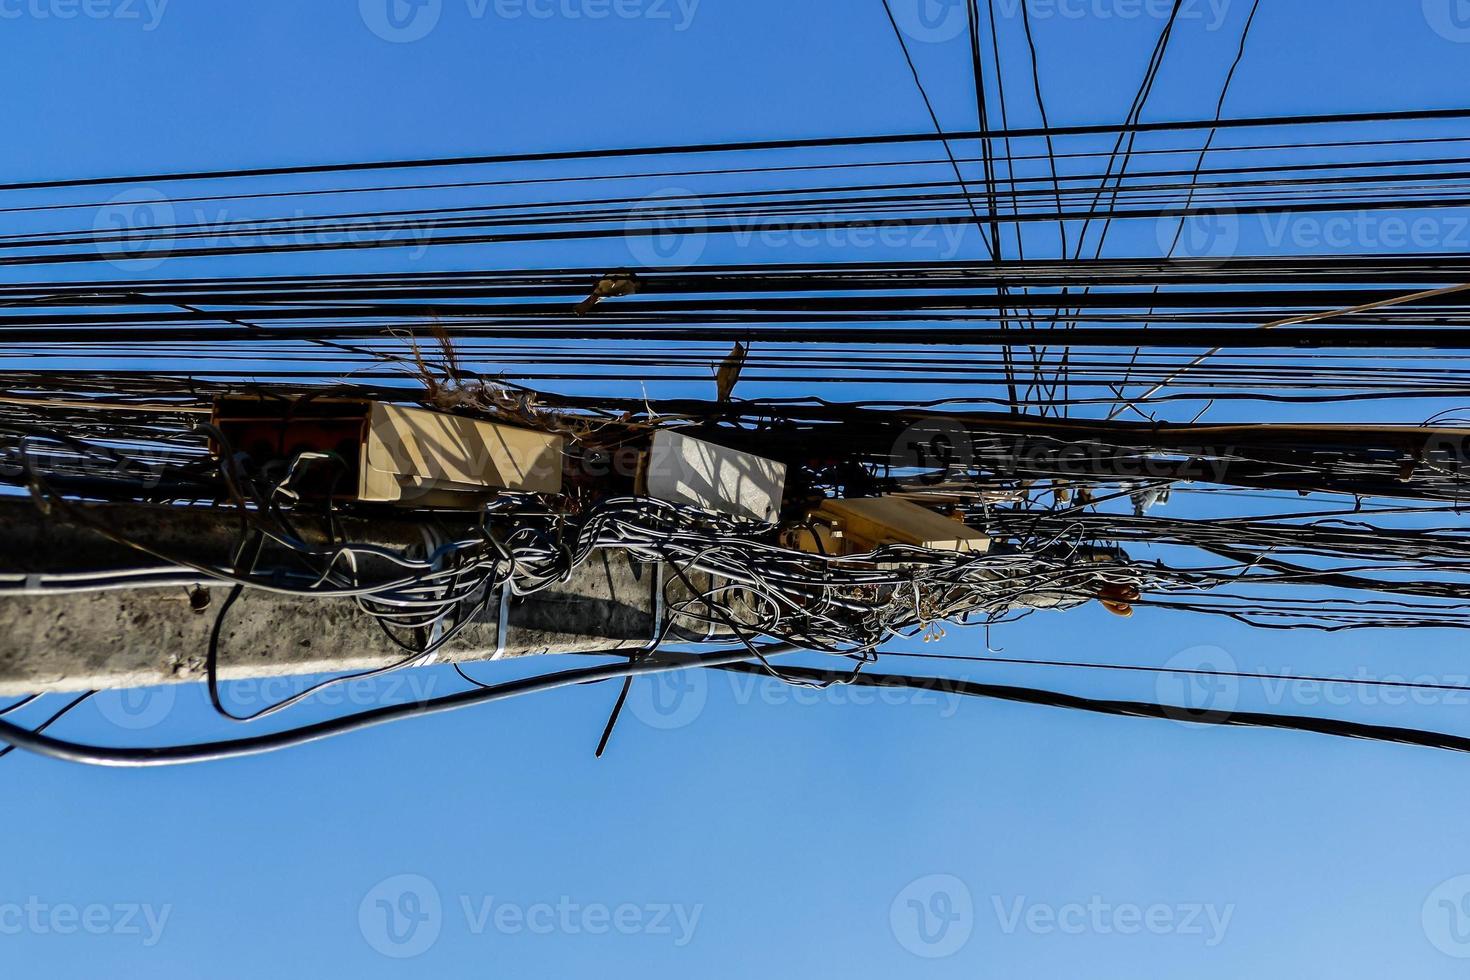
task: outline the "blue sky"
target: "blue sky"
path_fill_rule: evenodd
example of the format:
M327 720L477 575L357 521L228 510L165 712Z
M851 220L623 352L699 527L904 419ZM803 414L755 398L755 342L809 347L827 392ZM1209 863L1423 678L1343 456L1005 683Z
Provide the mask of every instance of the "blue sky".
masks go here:
M642 683L605 759L591 756L615 690L590 687L399 726L265 758L165 772L97 772L16 755L0 764L0 963L14 976L293 977L699 976L1004 977L1463 976L1470 967L1470 846L1459 824L1470 800L1467 760L1450 754L1278 733L1230 732L895 692L866 704L844 689L814 698L718 675L686 679L688 689ZM269 0L0 0L4 180L601 146L918 131L928 124L877 0L643 2L451 0L389 20L382 4ZM1412 108L1461 104L1470 56L1470 10L1445 0L1265 0L1228 115ZM1449 633L1272 634L1216 620L1142 613L1126 623L1092 608L1031 618L990 636L1003 655L1467 683L1464 640ZM1120 120L1160 25L1149 0L1038 0L1032 9L1055 124ZM1165 678L954 664L955 674L1127 698L1220 698L1241 705L1469 732L1464 693L1395 702L1384 689L1251 682L1193 691ZM1148 113L1155 118L1208 115L1248 4L1192 2ZM116 695L68 720L66 734L120 742L193 739L219 732L197 688L184 688L129 703ZM969 126L965 42L948 36L941 8L936 19L910 21L915 56L947 124ZM345 699L448 693L452 678L430 669L396 692L350 691ZM454 255L457 268L533 266L552 253ZM940 652L982 654L984 635L951 631ZM352 256L354 270L395 268L392 255ZM480 668L485 677L546 668L534 663ZM290 257L240 271L292 271Z

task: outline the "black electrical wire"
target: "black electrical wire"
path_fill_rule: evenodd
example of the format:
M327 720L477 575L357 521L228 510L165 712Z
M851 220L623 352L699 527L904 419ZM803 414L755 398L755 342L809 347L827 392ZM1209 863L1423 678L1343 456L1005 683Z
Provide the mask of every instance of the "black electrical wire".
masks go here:
M1470 737L1441 732L1369 724L1344 720L1255 712L1202 710L1188 707L1146 702L1090 698L1029 687L987 684L963 680L905 675L864 673L851 681L854 686L885 688L907 687L914 689L1115 716L1187 722L1204 726L1273 729L1470 753ZM787 673L813 681L821 681L837 672L788 666ZM756 673L749 665L727 664L719 668L744 673Z
M684 655L664 654L638 662L584 667L513 681L424 701L386 706L289 730L237 739L167 747L125 748L88 745L54 738L0 720L0 740L33 753L64 761L119 768L147 768L242 758L305 745L339 735L361 731L410 718L431 716L478 704L600 681L735 663L752 657L750 650L742 649ZM761 650L766 657L789 652L791 648L772 646Z
M1470 118L1470 107L1369 112L1248 117L1213 122L1206 120L1178 120L1124 125L1104 124L1022 128L1005 133L958 132L827 137L626 148L578 150L234 169L230 170L166 172L2 183L0 191L32 190L127 184L358 172L381 170L513 164L649 156L926 143L947 140L977 140L986 138L1108 135L1123 132L1175 132L1218 127L1231 129L1419 121L1438 121Z
M235 740L159 748L132 749L92 746L58 739L0 721L0 739L20 748L60 760L115 767L154 767L238 758L302 745L404 719L432 715L475 704L597 681L703 667L764 674L764 669L747 663L751 651L744 649L692 655L675 662L660 658L639 662L582 668L508 682L425 702L389 706L288 731ZM836 683L883 688L901 687L1117 716L1183 721L1210 726L1260 728L1305 732L1470 753L1470 738L1446 733L1274 713L1209 711L1156 703L1088 698L1028 687L976 683L972 681L908 675L842 672L787 666L782 673L816 685ZM791 649L765 648L760 652L768 657ZM90 693L68 706L67 710L84 700Z
M911 658L1007 666L1035 666L1055 668L1214 677L1322 684L1341 684L1363 687L1470 693L1470 686L1410 680L1399 681L1375 678L1357 678L1242 671L1101 663L912 652L884 651L883 657Z
M41 694L32 694L21 699L17 702L0 710L0 716L8 715L24 708L40 699Z
M1217 101L1215 116L1217 120L1222 118L1224 107L1237 72L1243 60L1260 5L1260 0L1254 0L1243 27L1235 57L1228 70ZM1199 179L1206 158L1218 133L1218 129L1212 127L1208 132L1195 163L1194 172L1190 179L1190 192L1184 204L1184 211L1192 209L1195 199L1195 186ZM1188 218L1182 215L1166 252L1166 258L1173 258L1183 234ZM1123 399L1126 382L1118 388L1119 399ZM1141 348L1134 348L1134 358L1138 356ZM1155 292L1161 287L1155 286Z
M83 703L99 693L95 691L88 691L76 697L54 713L33 729L19 728L7 722L0 722L7 729L15 729L26 732L29 737L45 737L42 733ZM0 749L0 759L4 758L16 750L17 745L13 743Z

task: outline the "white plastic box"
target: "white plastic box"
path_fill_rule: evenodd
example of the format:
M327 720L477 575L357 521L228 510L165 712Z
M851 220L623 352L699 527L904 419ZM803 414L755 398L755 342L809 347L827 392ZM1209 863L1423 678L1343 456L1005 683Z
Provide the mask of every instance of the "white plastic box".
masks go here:
M652 497L674 503L693 506L753 521L775 523L779 517L786 479L785 464L710 443L672 431L662 430L654 434L642 478L643 492Z

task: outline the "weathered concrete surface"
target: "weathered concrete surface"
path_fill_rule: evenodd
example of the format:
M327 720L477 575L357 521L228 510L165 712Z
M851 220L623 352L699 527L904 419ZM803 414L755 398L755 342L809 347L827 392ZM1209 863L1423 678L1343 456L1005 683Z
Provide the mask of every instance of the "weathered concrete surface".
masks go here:
M46 691L122 688L202 680L211 628L229 588L215 585L207 608L195 612L184 587L58 595L0 597L0 696ZM636 650L655 636L657 569L617 553L603 552L576 571L569 582L510 603L503 643L500 634L499 594L480 620L441 653L440 660L469 661L553 652L584 653ZM228 613L220 644L221 676L234 679L366 669L400 662L407 654L388 640L379 627L350 600L308 600L249 589ZM88 528L45 520L30 503L0 502L0 574L138 566L140 555ZM133 537L145 535L165 550L217 562L235 539L236 526L227 513L170 514L165 526L155 508L126 506L104 510L108 525ZM380 543L402 546L424 538L417 525L374 520L348 531ZM679 635L704 636L704 625L675 623ZM666 591L673 601L688 596L676 579Z

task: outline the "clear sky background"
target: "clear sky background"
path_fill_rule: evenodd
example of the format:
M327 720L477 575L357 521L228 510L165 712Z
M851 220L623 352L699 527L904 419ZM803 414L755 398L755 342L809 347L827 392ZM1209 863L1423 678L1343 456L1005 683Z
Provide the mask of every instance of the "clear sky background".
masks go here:
M86 977L753 977L1460 977L1470 971L1469 759L1432 751L908 695L863 704L845 689L812 699L718 675L640 686L604 760L592 754L615 689L590 687L393 727L268 757L207 767L133 773L91 770L15 755L0 763L0 972L7 976ZM393 26L381 1L0 0L0 180L626 145L917 131L929 126L878 0L548 0L536 4L447 0ZM1463 106L1470 95L1470 8L1445 0L1265 0L1227 115ZM1465 640L1453 633L1268 634L1214 619L1144 612L1126 623L1093 608L1032 618L989 637L1001 655L1470 683ZM1032 8L1054 124L1122 119L1161 24L1151 0L1039 0ZM954 673L1107 696L1196 700L1470 732L1470 695L1247 681L1204 690L1155 676L967 665ZM1209 115L1249 3L1191 1L1147 115L1180 118ZM127 744L218 734L197 687L127 701L114 695L66 720L63 734ZM948 125L971 125L966 46L938 20L913 51ZM292 719L317 717L376 698L449 693L454 679L430 669L390 691L358 691ZM497 252L456 257L467 268L534 266L547 255ZM942 653L983 654L984 634L951 630ZM354 256L357 270L402 267L401 256ZM547 668L549 662L479 668L485 678ZM240 703L285 693L242 690Z

